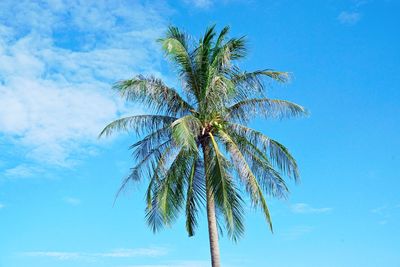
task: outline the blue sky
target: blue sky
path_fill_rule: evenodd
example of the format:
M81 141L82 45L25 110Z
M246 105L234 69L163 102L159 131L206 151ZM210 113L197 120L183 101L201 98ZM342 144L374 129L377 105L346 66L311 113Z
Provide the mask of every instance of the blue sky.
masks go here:
M400 174L399 170L400 94L400 37L398 27L399 2L392 0L295 1L187 0L162 2L50 0L46 1L0 1L0 164L0 267L135 267L197 267L210 266L205 216L200 219L201 225L196 235L188 239L182 220L155 236L144 223L144 182L123 194L113 207L114 195L122 179L134 163L127 148L136 138L125 134L99 141L96 136L106 123L124 114L136 114L144 111L139 106L128 106L109 90L113 82L140 73L157 75L173 86L180 86L169 64L165 62L155 40L162 35L167 25L174 24L198 37L209 24L231 25L233 36L248 35L250 47L249 58L240 65L246 69L272 68L291 72L293 76L290 84L269 88L270 97L288 99L303 105L311 111L310 118L285 121L254 121L252 125L287 145L299 162L302 178L300 185L290 184L291 196L287 201L270 200L275 232L271 235L259 211L247 210L245 235L236 245L223 236L220 243L223 266L326 267L400 267Z

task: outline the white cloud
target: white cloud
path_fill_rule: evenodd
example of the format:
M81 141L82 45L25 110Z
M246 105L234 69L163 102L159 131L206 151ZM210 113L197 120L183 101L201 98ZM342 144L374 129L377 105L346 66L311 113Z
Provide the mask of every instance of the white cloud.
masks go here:
M326 213L332 211L332 208L328 207L316 208L313 207L308 204L304 203L296 203L291 206L291 210L293 213L304 214L315 214Z
M140 256L153 257L162 256L167 254L167 250L164 248L139 248L135 249L120 249L109 252L103 253L95 253L91 254L94 256L101 257L124 258L136 257Z
M349 25L353 25L357 23L361 18L361 14L358 12L351 12L343 11L338 15L337 19L338 19L340 23Z
M371 212L372 213L381 214L385 213L388 209L389 208L385 205L386 206L382 206L374 208L370 210Z
M189 5L191 5L197 8L208 8L212 6L213 4L213 0L184 0L185 3Z
M354 0L355 3L354 3L356 7L360 7L365 5L373 1L374 0Z
M127 112L123 102L111 92L110 87L114 81L132 76L137 73L154 73L158 76L160 53L155 40L162 34L164 27L164 20L156 6L147 6L129 1L68 1L62 0L32 1L26 0L17 2L13 1L0 1L0 28L0 77L0 138L11 144L18 155L23 154L19 162L32 161L54 166L73 166L82 156L95 151L98 143L97 135L103 126L121 113ZM34 172L34 167L24 164L9 167L7 171L8 175L28 176Z
M90 253L84 252L74 252L52 251L39 251L23 252L18 255L25 257L30 257L51 258L55 260L62 261L82 261L93 262L97 260L106 258L110 259L121 258L130 258L145 257L156 258L164 256L168 254L168 249L161 247L154 247L152 248L121 249L112 250L108 252L94 252ZM124 265L120 267L205 267L209 266L209 261L181 260L177 261L169 261L162 263L152 264L130 265ZM225 266L231 266L230 264Z
M206 267L210 266L210 265L209 261L174 261L174 262L162 264L154 264L140 265L136 265L122 266L125 267Z
M53 258L59 260L73 260L78 259L82 256L80 253L72 252L65 252L47 251L37 251L33 252L25 252L20 254L27 257L40 257Z
M376 207L370 210L370 212L374 214L374 215L378 220L378 224L383 225L390 223L391 220L394 213L397 213L397 209L400 208L400 205L381 205L383 206Z
M11 179L18 179L29 178L37 174L43 173L43 171L41 168L26 164L21 164L11 168L5 170L4 172L4 176Z
M30 257L42 257L51 258L64 261L67 260L94 260L100 258L124 258L147 257L157 257L162 256L167 254L167 250L164 248L138 248L134 249L120 249L114 250L107 252L94 253L78 252L72 252L50 251L38 251L26 252L20 253L21 256Z
M68 204L73 205L71 206L76 206L80 204L81 202L81 200L77 198L71 197L68 197L64 198L64 201Z
M388 220L381 220L377 223L381 225L386 225L388 222Z
M313 230L313 228L309 226L294 226L296 227L292 227L292 228L282 232L282 237L287 240L295 240L300 238L305 235L309 233Z

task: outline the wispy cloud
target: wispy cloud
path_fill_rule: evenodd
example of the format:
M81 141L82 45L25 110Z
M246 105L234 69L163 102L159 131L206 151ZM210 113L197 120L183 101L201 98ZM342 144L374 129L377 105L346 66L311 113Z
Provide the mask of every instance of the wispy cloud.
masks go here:
M105 124L126 111L124 104L108 89L114 81L124 78L128 78L137 73L154 73L159 75L160 52L154 40L162 34L165 23L158 6L135 3L128 1L107 2L100 1L95 3L75 0L67 1L33 1L25 0L16 2L11 0L0 2L0 53L0 131L0 138L10 144L22 163L26 160L53 166L71 167L84 156L95 152L98 143L97 135ZM33 167L23 165L10 167L6 173L10 176L28 176L34 172Z
M356 7L360 7L365 5L375 0L355 0L353 1Z
M135 265L121 266L124 267L207 267L211 264L207 261L173 261L175 262L171 262L163 264L155 264L139 265Z
M282 232L281 235L284 239L289 240L295 240L300 238L305 235L309 233L313 230L313 227L307 226L296 226Z
M378 220L378 224L383 225L385 225L389 223L392 217L393 213L397 212L397 209L400 208L400 205L383 205L371 209L370 212L376 216Z
M3 209L5 206L3 203L0 203L0 209Z
M62 200L65 200L63 201L70 205L75 206L79 205L81 202L81 200L77 198L73 197L66 197Z
M206 9L204 8L209 8L213 5L214 1L212 0L184 0L185 3L189 5L193 6L197 8Z
M347 25L353 25L359 22L361 18L361 14L358 12L354 12L342 11L338 16L337 18L340 23Z
M92 254L92 255L100 257L105 257L122 258L139 257L137 256L153 257L162 256L167 254L167 249L163 248L138 248L136 249L120 249L109 252L103 253L96 253Z
M43 172L44 171L40 168L35 166L33 166L26 164L21 164L14 167L9 168L4 171L4 176L11 179L18 179L29 178L35 175L36 174Z
M387 209L388 211L388 207L389 206L386 205L382 206L376 207L370 210L372 214L373 213L378 214L382 214L386 213Z
M328 207L324 207L318 208L313 207L308 204L304 203L298 203L291 205L291 207L290 208L293 213L304 214L316 214L327 213L332 211L332 208Z
M52 258L58 260L74 260L82 257L82 255L81 253L73 252L67 252L47 251L35 251L33 252L25 252L21 253L22 256L31 257L41 257Z
M28 257L41 257L52 258L56 260L66 261L67 260L93 260L101 258L124 258L147 257L156 257L163 256L167 254L167 249L163 248L137 248L135 249L120 249L114 250L107 252L94 253L80 252L73 252L51 251L38 251L24 252L20 253L21 256Z

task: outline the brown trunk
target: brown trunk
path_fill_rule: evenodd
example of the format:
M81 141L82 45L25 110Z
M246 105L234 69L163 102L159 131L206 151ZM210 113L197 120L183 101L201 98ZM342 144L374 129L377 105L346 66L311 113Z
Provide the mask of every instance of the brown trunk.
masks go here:
M214 199L210 191L211 190L207 190L207 213L208 225L209 235L210 249L211 255L212 267L220 267L220 256L218 240L218 235L216 219Z
M207 176L208 169L210 158L209 153L210 155L209 147L206 142L202 145L204 156L204 162L206 177L206 184L207 206L207 214L208 226L209 236L210 248L212 267L220 267L220 256L218 240L218 231L217 227L215 207L214 198L209 186Z

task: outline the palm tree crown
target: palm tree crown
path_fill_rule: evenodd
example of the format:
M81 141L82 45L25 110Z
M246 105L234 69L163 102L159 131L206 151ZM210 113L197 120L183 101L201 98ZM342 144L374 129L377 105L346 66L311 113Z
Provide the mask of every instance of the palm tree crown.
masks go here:
M297 181L299 177L298 168L295 160L283 145L260 132L245 126L256 114L269 118L277 118L301 116L306 114L305 108L284 100L270 99L266 97L263 79L268 78L280 82L286 82L289 74L269 69L247 72L240 69L236 62L246 56L246 38L228 38L229 27L225 27L217 34L214 26L207 29L203 37L197 42L190 42L188 36L175 27L169 27L165 37L159 40L166 56L176 67L183 89L178 91L166 85L158 78L139 75L131 79L118 82L114 87L126 100L138 102L144 105L152 111L154 115L137 115L119 119L106 126L100 135L108 135L117 130L131 130L144 138L131 146L136 163L130 175L124 180L121 189L130 182L148 178L146 218L149 225L155 232L165 225L170 225L178 216L181 210L185 210L187 231L190 237L194 234L198 221L198 212L206 203L214 208L218 225L223 225L231 238L235 240L243 233L244 199L241 192L246 192L252 204L261 208L271 229L272 225L266 199L267 195L275 197L284 197L289 193L283 177L290 177Z

